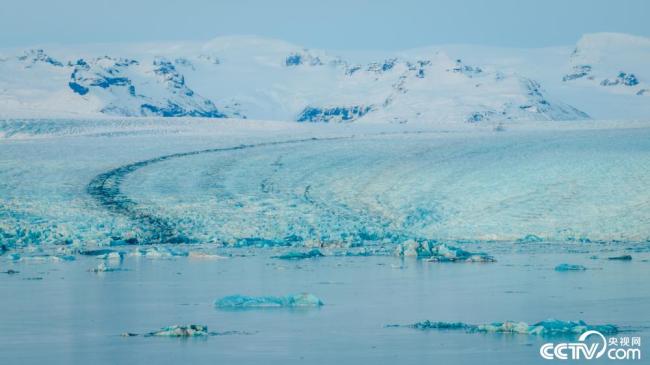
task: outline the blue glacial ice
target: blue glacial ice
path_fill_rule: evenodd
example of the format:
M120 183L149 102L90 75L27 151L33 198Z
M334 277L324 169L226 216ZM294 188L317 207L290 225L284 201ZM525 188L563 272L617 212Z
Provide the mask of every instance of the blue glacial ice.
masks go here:
M401 327L407 327L422 330L463 330L472 333L492 333L515 334L547 336L567 336L578 335L590 330L594 330L600 332L604 335L613 335L619 332L618 327L610 324L598 325L589 325L582 320L576 321L565 321L553 319L550 319L532 324L524 322L507 321L503 322L496 322L485 324L470 324L459 322L447 322L423 321ZM389 327L400 327L400 325L390 325Z
M298 307L319 307L323 305L323 302L315 295L307 293L298 294L278 297L276 296L253 296L233 295L224 297L215 301L215 307L223 309L259 308Z
M40 120L36 121L0 121L0 132L7 138L2 145L3 167L0 171L0 239L9 251L34 245L77 247L144 245L154 243L210 243L230 247L349 248L368 246L392 248L410 242L446 243L438 249L460 247L468 251L436 256L426 247L415 248L417 256L449 261L484 260L461 242L521 242L538 244L615 242L646 243L650 235L647 209L637 209L637 201L646 199L650 174L630 175L637 167L648 163L647 151L650 128L578 128L574 125L564 130L529 130L510 125L506 133L476 130L459 130L449 133L352 134L353 130L326 130L323 137L313 138L314 133L289 137L284 130L228 138L215 132L242 133L233 123L230 130L196 121L62 121ZM143 255L173 257L177 254L152 251ZM602 206L613 216L603 217ZM301 124L298 128L325 128ZM407 246L403 254L409 255L414 251ZM77 156L79 150L89 151L85 156ZM163 135L176 132L172 140ZM491 254L492 248L480 246Z
M559 272L576 271L583 271L588 269L585 266L577 264L573 264L564 263L557 265L554 269L554 270Z

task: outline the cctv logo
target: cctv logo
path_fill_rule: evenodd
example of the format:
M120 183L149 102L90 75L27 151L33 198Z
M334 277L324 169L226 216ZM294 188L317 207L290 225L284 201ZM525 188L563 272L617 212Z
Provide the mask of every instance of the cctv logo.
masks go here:
M549 360L557 359L560 360L578 360L583 359L588 360L601 358L605 353L610 360L630 360L641 359L641 352L640 348L633 347L623 348L617 346L608 348L608 343L606 338L600 332L591 330L584 333L579 337L578 342L568 343L547 343L541 346L539 352L542 358ZM586 341L591 335L597 338L593 343L587 344ZM614 342L610 340L610 345Z

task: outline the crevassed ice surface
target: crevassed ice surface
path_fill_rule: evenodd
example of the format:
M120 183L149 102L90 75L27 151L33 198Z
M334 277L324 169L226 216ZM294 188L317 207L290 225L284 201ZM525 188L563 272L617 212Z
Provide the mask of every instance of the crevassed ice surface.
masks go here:
M411 238L469 241L514 241L532 234L548 241L621 241L644 242L650 238L650 128L534 130L520 129L498 133L490 130L469 130L398 133L382 133L323 129L321 139L304 139L304 132L268 134L260 138L220 135L221 128L213 128L213 134L204 135L147 133L86 135L3 142L1 210L3 233L10 244L61 243L108 244L117 237L139 236L144 244L148 236L140 232L161 229L158 223L193 242L240 243L244 241L265 240L290 244L358 244L383 242L398 243ZM114 180L122 199L129 199L129 210L112 210L87 192L87 184L97 175L134 162L151 160ZM245 149L209 151L187 155L181 153L220 147L232 147L244 143ZM271 145L259 144L260 140L291 142Z

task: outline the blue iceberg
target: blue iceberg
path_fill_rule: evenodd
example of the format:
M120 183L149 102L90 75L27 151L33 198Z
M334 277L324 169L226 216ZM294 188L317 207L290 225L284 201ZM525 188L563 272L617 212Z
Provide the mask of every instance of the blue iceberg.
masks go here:
M223 297L215 302L215 307L223 309L257 308L301 307L319 307L323 305L323 302L315 295L307 293L298 294L278 297L274 296L252 296L234 295Z

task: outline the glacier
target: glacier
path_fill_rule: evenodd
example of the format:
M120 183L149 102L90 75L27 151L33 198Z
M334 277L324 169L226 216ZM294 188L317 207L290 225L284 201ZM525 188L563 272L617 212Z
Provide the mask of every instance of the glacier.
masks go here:
M2 162L0 170L0 233L3 251L33 247L65 247L75 250L154 244L216 244L224 247L336 249L335 256L367 246L370 252L393 252L398 245L428 242L425 252L440 244L473 253L472 243L511 242L534 247L556 243L601 244L605 243L644 244L650 237L646 208L648 176L646 148L650 129L644 122L597 121L558 125L553 122L513 122L506 131L495 132L491 126L445 124L428 130L398 126L304 124L225 119L216 124L210 119L159 119L79 120L6 120L0 123ZM147 257L174 257L188 254L188 250L160 246L144 248L138 254ZM490 256L492 249L482 247Z

